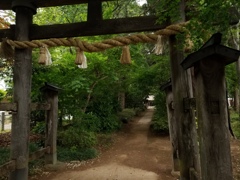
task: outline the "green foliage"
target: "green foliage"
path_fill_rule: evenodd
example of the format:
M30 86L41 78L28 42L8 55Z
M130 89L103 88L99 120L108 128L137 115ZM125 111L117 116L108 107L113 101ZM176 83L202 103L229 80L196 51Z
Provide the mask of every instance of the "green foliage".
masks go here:
M109 19L121 18L128 17L139 16L142 12L141 8L136 2L136 0L117 0L119 1L115 1L103 3L103 14L104 18Z
M66 147L87 148L89 148L95 145L97 142L96 136L94 132L90 132L78 127L73 126L64 131L60 132L59 131L58 138L58 142L61 146Z
M44 135L45 133L46 123L44 122L37 122L35 126L32 128L32 132L36 134L40 134Z
M234 111L230 111L231 123L232 129L235 136L239 139L240 137L240 117L238 113Z
M168 125L167 112L165 104L165 96L163 92L158 92L160 93L155 96L155 106L157 110L155 112L152 121L151 127L153 131L161 133L168 133Z
M127 122L131 120L133 116L134 117L136 115L136 111L133 109L132 109L126 108L128 109L124 109L120 112L118 114L119 119L126 123Z
M151 128L154 132L167 134L169 131L167 117L165 116L166 117L162 117L157 114L155 114L152 120L151 127Z
M110 133L120 129L122 124L118 119L116 115L110 115L106 117L102 117L101 120L101 132L108 133Z
M82 129L92 132L100 132L101 127L101 123L99 118L97 116L92 113L86 113L88 114L83 114L83 115L79 123L80 123L79 125Z
M34 143L30 143L29 146L29 152L32 153L38 150L39 150L40 146L39 148L38 144Z
M0 90L0 101L1 101L5 98L6 94L6 91L1 89Z
M239 139L240 137L240 121L238 120L234 120L232 123L232 127L234 135Z
M226 74L227 85L228 95L230 97L234 97L234 95L235 91L238 86L238 81L236 69L236 65L237 64L233 63L231 64L225 67L227 68L225 68Z
M58 147L58 152L57 157L58 155L58 160L61 161L65 162L66 161L70 161L77 160L82 161L95 158L98 154L97 150L93 148L79 148L75 146L70 147L72 148L66 147Z
M10 149L7 147L0 147L0 152L1 156L0 161L0 165L2 165L9 161L10 159Z

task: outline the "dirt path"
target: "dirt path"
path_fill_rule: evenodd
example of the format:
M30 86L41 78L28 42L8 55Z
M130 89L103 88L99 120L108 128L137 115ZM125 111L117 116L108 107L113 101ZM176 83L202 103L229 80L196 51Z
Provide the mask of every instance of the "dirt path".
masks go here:
M145 113L143 117L136 119L130 124L130 128L126 128L127 130L117 135L116 140L113 146L102 154L96 159L77 168L73 170L67 170L60 173L52 173L47 179L52 180L121 180L174 180L171 174L171 158L170 153L171 151L170 146L169 137L159 137L152 135L149 131L149 127L151 119L153 114L153 110L151 109ZM44 176L43 179L46 179Z

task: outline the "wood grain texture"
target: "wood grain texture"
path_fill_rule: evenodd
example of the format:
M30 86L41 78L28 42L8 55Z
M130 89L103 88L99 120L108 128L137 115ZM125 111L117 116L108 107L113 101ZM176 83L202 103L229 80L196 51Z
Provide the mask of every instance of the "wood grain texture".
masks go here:
M111 34L130 33L134 32L155 31L167 27L167 23L160 24L156 24L157 18L156 16L144 16L142 17L121 18L117 19L110 19L95 21L94 23L86 22L75 23L65 24L43 25L42 26L34 25L31 26L31 30L29 36L30 40L42 39L59 38L78 37L85 36L104 35ZM2 38L6 38L10 39L15 40L14 33L16 28L13 24L10 29L4 29L0 30L0 41L2 41Z
M88 3L89 0L33 0L31 1L36 7L40 8L38 7L46 7L59 6L70 5L81 4ZM11 10L12 8L12 2L15 0L1 0L0 3L0 9L3 10ZM97 1L101 2L108 1L115 1L113 0L94 0Z

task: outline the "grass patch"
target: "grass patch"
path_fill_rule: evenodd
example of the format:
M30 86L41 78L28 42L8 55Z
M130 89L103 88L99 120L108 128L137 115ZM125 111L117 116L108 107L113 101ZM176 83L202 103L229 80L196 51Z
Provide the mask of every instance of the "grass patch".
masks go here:
M239 139L240 137L240 120L239 115L238 113L234 111L230 111L231 124L234 135Z
M240 121L239 120L237 121L232 121L231 126L232 124L232 129L235 136L239 139L240 137Z

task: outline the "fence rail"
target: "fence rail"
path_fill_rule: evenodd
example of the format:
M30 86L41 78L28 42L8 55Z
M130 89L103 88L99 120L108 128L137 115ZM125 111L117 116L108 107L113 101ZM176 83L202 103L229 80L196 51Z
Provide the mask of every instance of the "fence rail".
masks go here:
M29 161L32 161L38 159L46 154L47 153L48 155L50 151L50 147L49 146L38 150L33 153L32 152L29 156Z
M0 177L3 176L7 175L11 172L15 170L16 166L16 164L15 160L11 160L13 161L10 161L1 166L0 167Z
M48 103L31 103L31 111L40 110L49 110L51 109L51 105ZM0 111L11 111L16 112L17 110L17 103L0 103Z
M8 174L16 169L16 161L14 160L12 160L0 166L0 177L3 176L9 175ZM34 152L29 155L29 162L40 158L46 154L49 154L50 152L50 148L49 146L38 150Z

